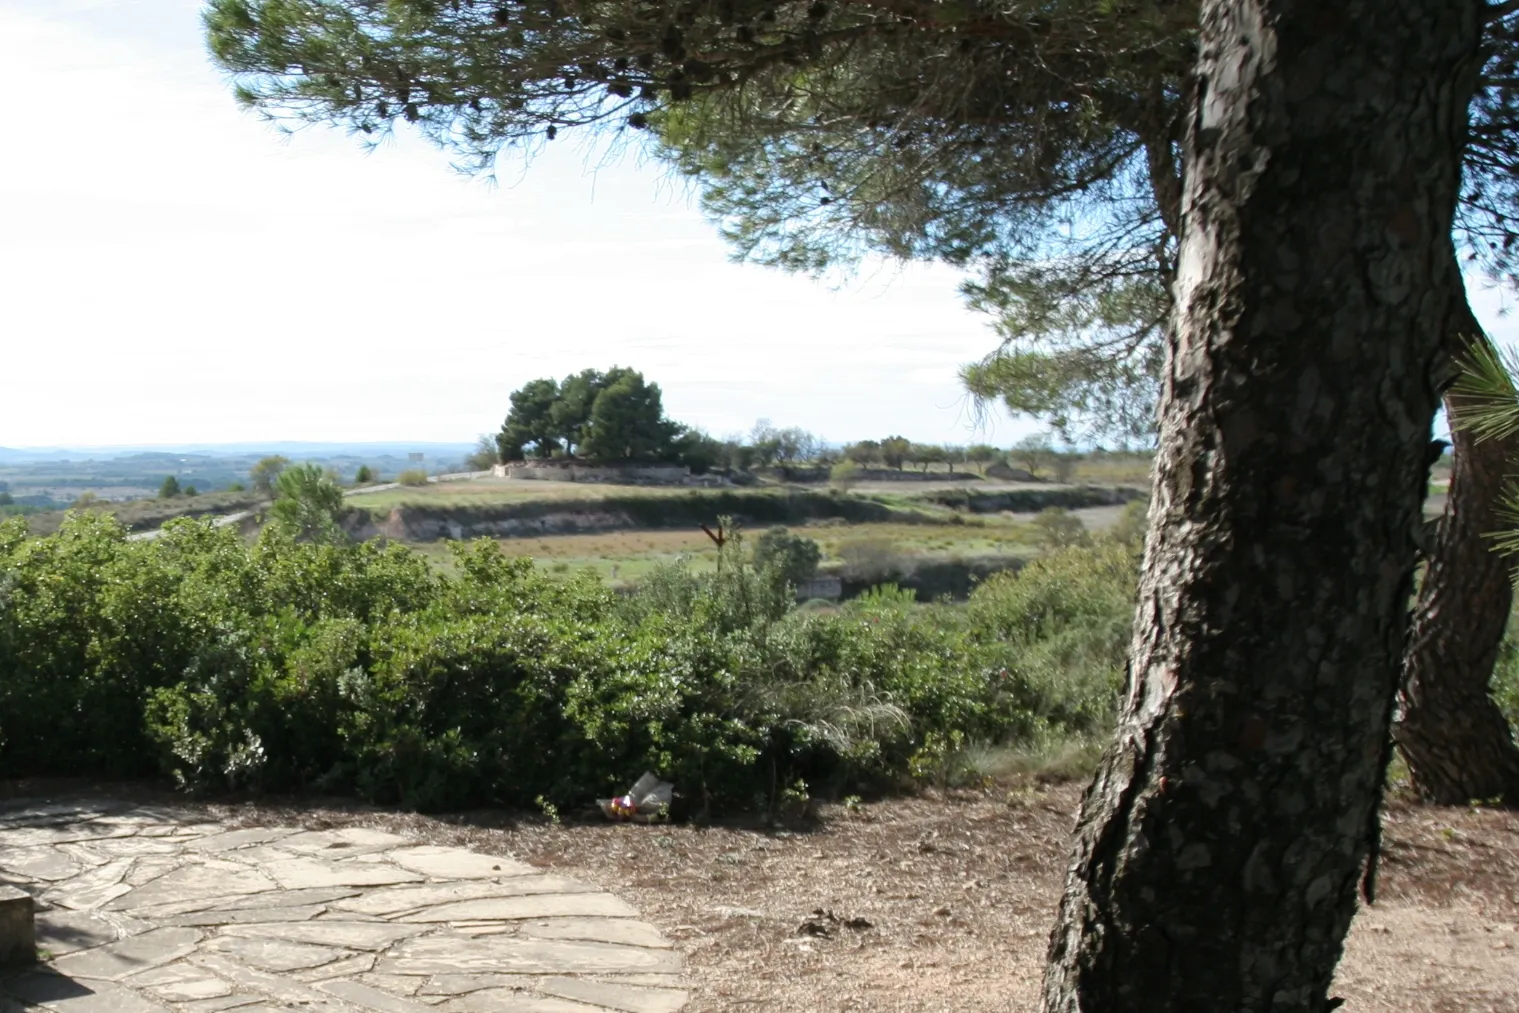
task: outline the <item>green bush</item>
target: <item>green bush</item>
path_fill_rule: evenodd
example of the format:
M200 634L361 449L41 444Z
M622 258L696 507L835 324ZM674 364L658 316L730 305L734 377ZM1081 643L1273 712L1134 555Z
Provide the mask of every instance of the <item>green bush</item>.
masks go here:
M821 548L814 540L794 534L783 526L773 526L757 539L754 554L754 565L778 582L795 586L810 580L816 573L822 558Z
M697 574L682 562L657 569L630 595L617 594L592 574L553 579L487 541L456 545L448 576L403 546L306 541L275 525L250 543L231 530L188 518L169 523L157 540L132 541L110 516L80 513L47 538L29 538L19 518L0 528L0 776L168 773L192 791L323 789L429 810L480 804L582 805L650 769L674 781L693 804L715 807L774 805L796 780L837 793L891 785L915 772L944 771L973 746L1015 745L1101 731L1110 722L1132 605L1134 550L1108 541L1059 553L979 588L968 605L916 605L911 593L887 586L832 611L799 610L773 570L751 566L735 541L716 574Z
M429 480L427 473L422 469L407 469L400 472L397 477L397 482L403 486L418 487L427 485Z

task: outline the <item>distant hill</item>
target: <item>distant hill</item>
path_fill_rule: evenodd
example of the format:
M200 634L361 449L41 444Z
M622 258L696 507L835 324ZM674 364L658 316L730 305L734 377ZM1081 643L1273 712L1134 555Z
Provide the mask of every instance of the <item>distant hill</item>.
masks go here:
M296 459L339 457L393 457L405 459L409 453L421 452L429 459L435 457L453 459L461 458L472 451L473 443L415 442L326 442L272 441L264 443L72 446L12 448L0 447L0 464L78 461L102 461L137 455L231 457L262 456L277 454Z
M155 495L165 477L173 475L182 486L192 485L202 492L225 490L234 483L248 481L250 468L261 458L275 453L297 461L310 461L333 470L350 481L361 465L380 476L393 477L403 470L419 466L409 455L422 454L421 468L431 472L458 470L473 444L428 442L405 443L391 442L354 443L277 441L268 443L192 444L171 447L147 446L0 448L0 492L11 495L16 503L48 508L65 506L87 491L103 500L135 499Z

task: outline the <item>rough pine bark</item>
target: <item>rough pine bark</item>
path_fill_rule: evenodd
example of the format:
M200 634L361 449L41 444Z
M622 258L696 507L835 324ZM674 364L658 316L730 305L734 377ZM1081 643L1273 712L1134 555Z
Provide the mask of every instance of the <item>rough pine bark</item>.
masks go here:
M1447 805L1500 798L1510 805L1519 805L1519 751L1508 723L1490 695L1491 679L1512 606L1511 561L1493 551L1489 535L1507 525L1499 513L1507 479L1519 466L1519 437L1479 441L1460 429L1453 431L1454 464L1446 511L1440 521L1421 584L1399 697L1394 737L1409 766L1414 788L1425 801ZM1488 338L1463 299L1452 330L1452 359L1456 361L1471 342ZM1447 413L1456 419L1461 407L1447 399Z
M1402 660L1442 349L1463 295L1448 268L1466 114L1477 71L1480 4L1465 0L1205 0L1196 93L1188 131L1184 220L1147 547L1126 696L1117 734L1085 799L1045 976L1045 1013L1324 1011L1367 856L1375 846L1378 805Z

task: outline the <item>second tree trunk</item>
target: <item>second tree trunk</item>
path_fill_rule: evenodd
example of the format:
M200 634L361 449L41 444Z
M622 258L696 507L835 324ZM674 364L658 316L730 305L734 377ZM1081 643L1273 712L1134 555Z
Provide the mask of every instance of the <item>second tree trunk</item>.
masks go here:
M1454 425L1455 407L1446 401L1453 423L1454 465L1446 508L1431 549L1417 604L1400 695L1395 738L1409 766L1414 788L1426 802L1458 805L1501 798L1511 805L1519 805L1519 754L1510 727L1490 695L1491 678L1512 608L1511 560L1493 551L1490 535L1506 526L1500 510L1508 478L1519 466L1519 438L1478 441ZM1460 361L1471 342L1487 340L1481 326L1463 300L1450 348L1453 361Z

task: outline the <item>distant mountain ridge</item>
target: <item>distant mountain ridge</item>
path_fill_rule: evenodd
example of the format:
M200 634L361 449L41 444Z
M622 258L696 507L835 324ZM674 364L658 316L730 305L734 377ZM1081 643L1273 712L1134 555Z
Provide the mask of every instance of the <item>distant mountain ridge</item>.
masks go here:
M104 461L136 456L159 456L234 457L280 455L295 459L343 457L391 457L404 458L411 453L422 453L427 457L463 457L475 448L471 442L401 441L346 442L271 441L214 444L194 443L163 445L115 445L0 448L0 464L34 464L48 462Z

